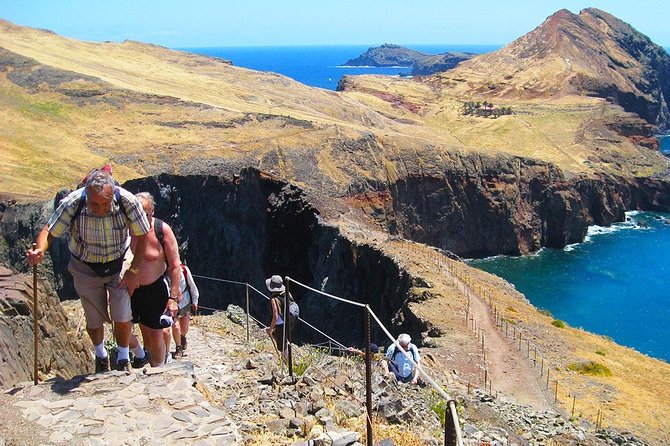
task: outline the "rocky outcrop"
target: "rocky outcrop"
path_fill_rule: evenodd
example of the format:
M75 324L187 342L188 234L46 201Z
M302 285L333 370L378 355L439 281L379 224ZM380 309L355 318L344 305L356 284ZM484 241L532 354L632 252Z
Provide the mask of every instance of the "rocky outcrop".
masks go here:
M384 67L412 67L417 60L427 57L425 54L397 45L385 43L379 47L371 47L364 53L357 58L351 59L344 63L345 66L361 66Z
M34 352L33 316L34 302L33 285L31 277L16 273L0 263L0 353L0 388L5 388L16 383L33 379L34 365ZM38 281L38 376L40 380L55 376L67 379L88 371L91 360L88 351L92 348L89 342L76 334L69 333L67 319L58 299L42 281Z
M452 69L462 61L467 60L475 56L475 53L465 53L461 52L449 53L449 52L437 55L432 55L426 54L393 44L384 44L379 47L371 47L364 53L358 57L347 61L342 65L349 66L390 67L412 67L411 75L427 75Z
M422 75L424 76L434 74L434 73L447 71L457 66L460 62L471 59L473 57L477 55L473 53L467 53L458 52L454 53L446 53L433 56L425 57L416 61L412 69L411 75L415 76Z

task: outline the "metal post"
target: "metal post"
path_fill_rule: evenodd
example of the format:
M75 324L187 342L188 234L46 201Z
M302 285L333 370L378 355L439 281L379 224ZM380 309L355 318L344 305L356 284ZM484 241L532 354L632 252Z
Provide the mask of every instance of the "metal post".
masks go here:
M285 321L284 325L285 333L285 337L284 337L288 351L288 363L289 375L292 379L293 377L292 348L291 344L292 340L291 327L288 311L289 291L289 280L288 275L283 282L285 282L286 294L284 301L284 315ZM282 350L281 355L283 356L284 352Z
M367 421L367 446L373 446L372 414L372 356L370 348L371 339L370 328L370 320L369 305L365 306L364 322L365 344L366 381L366 399Z
M246 341L247 345L249 344L250 340L250 335L249 314L249 284L247 283L245 284L246 294Z
M554 402L556 403L557 401L558 385L558 380L556 380L555 383L555 398Z
M548 390L549 386L549 380L550 376L549 367L547 370L547 377L546 386L545 390Z
M34 324L33 328L34 334L34 385L38 385L38 329L39 331L38 322L38 307L37 284L37 264L33 264L33 316ZM35 251L37 247L37 243L32 243L32 250Z
M575 403L576 399L575 395L573 393L573 398L572 411L571 418L574 418L575 407Z

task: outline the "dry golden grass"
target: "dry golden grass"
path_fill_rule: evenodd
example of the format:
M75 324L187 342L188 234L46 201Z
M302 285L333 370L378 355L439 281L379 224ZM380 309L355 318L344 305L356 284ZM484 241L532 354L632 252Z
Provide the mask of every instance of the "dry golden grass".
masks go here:
M239 68L208 58L134 42L96 44L68 39L43 31L18 27L0 20L0 46L54 68L76 72L99 79L102 83L87 80L67 81L57 88L78 91L102 91L109 102L95 101L79 105L46 85L30 95L0 74L0 110L6 118L0 125L2 160L0 164L0 191L49 197L60 187L72 185L89 169L111 161L120 180L166 171L179 173L190 158L217 159L245 158L245 164L255 165L309 186L302 178L295 177L290 155L311 151L318 160L318 170L344 187L354 178L392 181L402 175L408 158L420 163L415 168L439 168L442 156L451 151L510 154L538 158L555 163L572 173L602 170L624 174L647 175L667 168L667 160L604 129L599 120L621 117L621 111L598 100L573 97L526 100L493 99L497 105L511 106L515 113L495 120L462 116L463 100L484 100L474 94L471 87L481 81L474 72L469 80L458 79L459 73L429 82L376 76L361 76L351 80L353 92L339 93L307 87L282 76ZM382 152L363 154L333 154L331 144L344 138L357 139L370 133L383 148ZM276 152L283 164L264 167L260 161L266 152ZM256 113L275 115L275 120L246 119ZM307 125L287 125L282 116L304 121ZM372 159L374 164L363 169L361 159ZM595 162L590 162L596 145L599 152Z

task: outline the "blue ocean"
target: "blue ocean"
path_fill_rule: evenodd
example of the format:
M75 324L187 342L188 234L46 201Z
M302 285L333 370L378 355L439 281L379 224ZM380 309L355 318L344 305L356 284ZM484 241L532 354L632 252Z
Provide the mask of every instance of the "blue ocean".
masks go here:
M501 257L472 261L472 265L499 275L515 285L536 307L550 311L554 317L574 326L609 337L620 344L628 346L648 355L670 362L670 247L670 216L650 213L630 213L626 222L607 228L591 227L586 241L563 250L545 249L534 255L522 257ZM245 47L189 48L184 50L195 53L227 59L237 66L283 74L309 86L335 90L342 75L377 74L396 76L409 73L409 68L345 67L345 62L365 52L369 46L303 46L299 47ZM455 51L479 53L494 51L501 46L445 45L402 45L427 54L436 54ZM670 155L670 136L661 138L661 150Z
M520 257L502 256L472 261L471 265L495 274L508 280L537 307L549 311L556 318L591 332L607 336L622 345L628 346L648 355L670 362L670 254L670 215L651 213L629 212L626 221L607 228L591 227L584 243L569 246L564 250L544 249L535 255ZM661 137L661 150L670 155L670 137Z
M289 46L285 47L267 46L265 47L220 47L198 48L181 48L183 50L203 55L219 57L231 61L234 65L261 71L269 71L285 75L307 85L332 90L336 89L339 80L343 75L362 74L378 74L395 76L408 74L412 69L399 67L389 68L361 67L348 67L344 65L348 60L356 58L367 50L370 46ZM480 54L498 49L500 45L402 45L425 54L437 54L456 51L469 52Z

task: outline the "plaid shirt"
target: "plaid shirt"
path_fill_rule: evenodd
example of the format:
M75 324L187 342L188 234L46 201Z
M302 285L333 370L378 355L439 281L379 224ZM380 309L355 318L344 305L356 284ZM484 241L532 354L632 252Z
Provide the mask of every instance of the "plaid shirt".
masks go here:
M150 224L139 201L131 192L119 187L120 195L125 210L125 214L116 201L116 196L112 202L111 211L102 217L97 217L92 213L87 205L83 206L77 220L73 222L72 219L79 205L83 188L76 190L63 198L47 223L49 232L54 238L62 237L69 234L68 247L71 253L82 261L99 263L112 261L122 256L130 244L129 230L135 235L147 234L150 230Z

